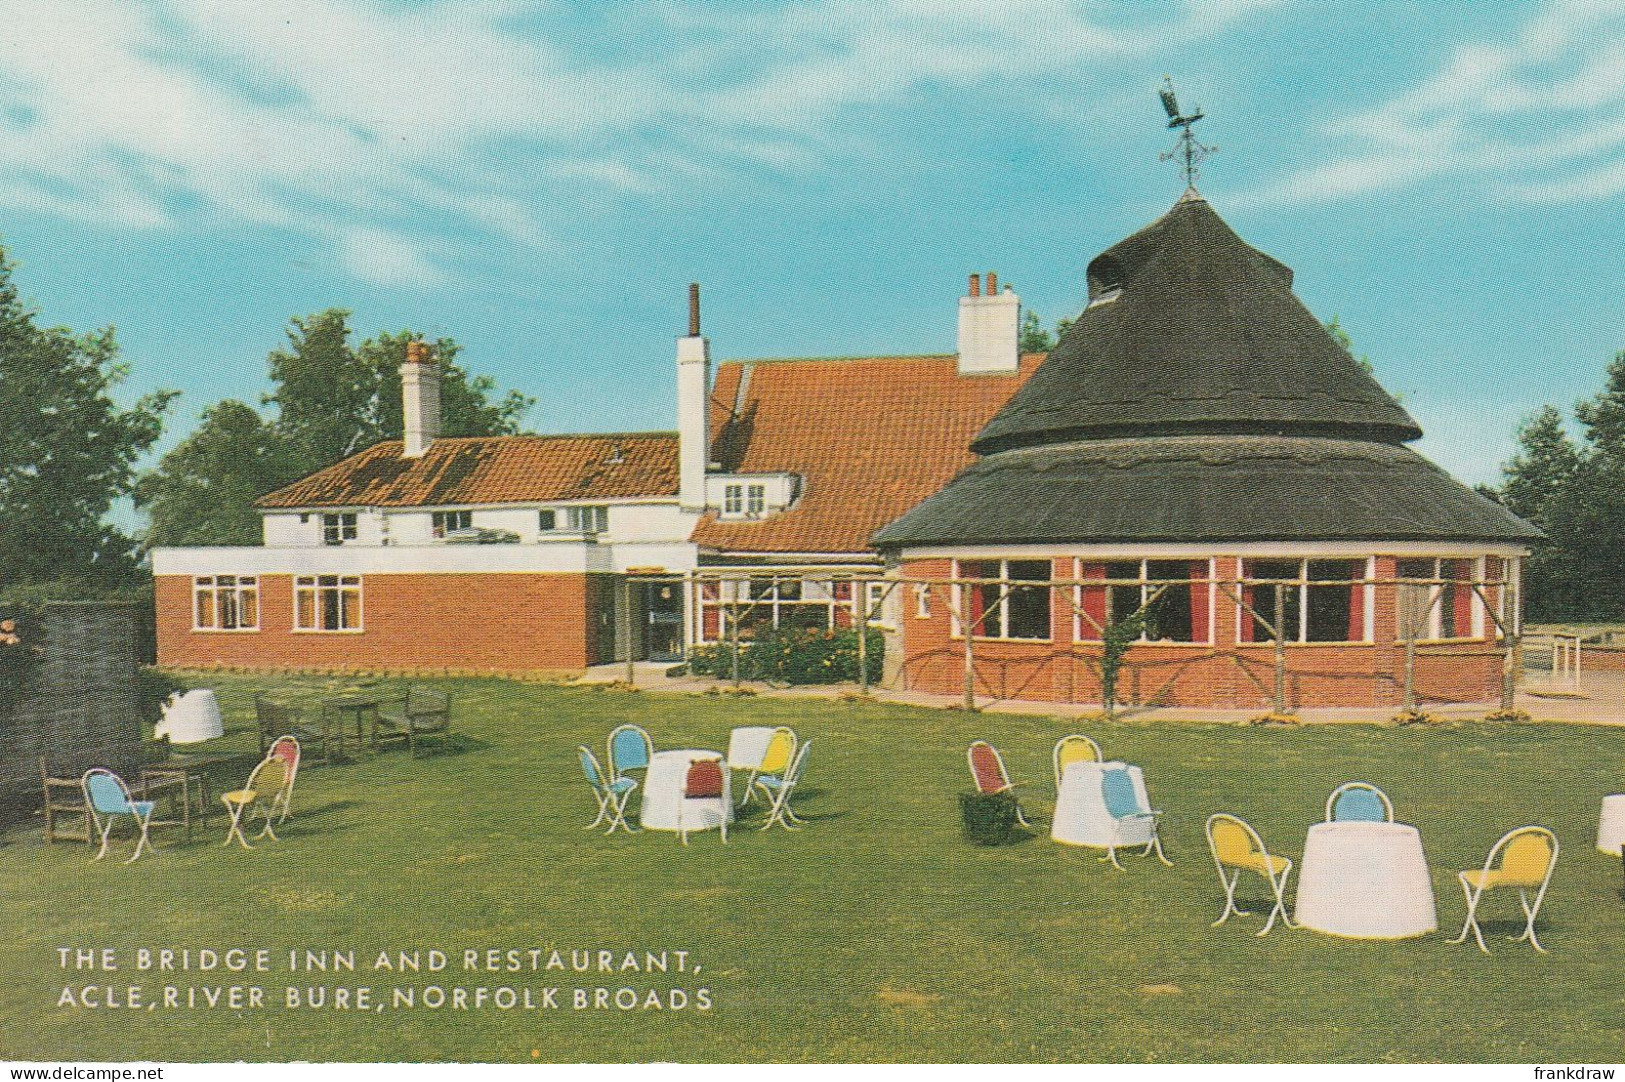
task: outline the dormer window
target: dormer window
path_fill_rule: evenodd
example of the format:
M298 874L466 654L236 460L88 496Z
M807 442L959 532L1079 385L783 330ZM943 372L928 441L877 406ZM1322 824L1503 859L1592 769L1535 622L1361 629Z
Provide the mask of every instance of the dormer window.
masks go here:
M746 514L753 516L759 516L765 511L765 486L760 484L747 485L746 498Z
M727 484L724 488L722 511L723 517L761 517L767 512L767 488L766 484L750 483Z
M744 502L744 486L740 484L728 484L724 489L723 514L727 516L737 516L743 514Z
M1114 259L1108 256L1100 256L1090 264L1087 274L1090 300L1088 307L1114 302L1120 296L1123 284L1122 266Z

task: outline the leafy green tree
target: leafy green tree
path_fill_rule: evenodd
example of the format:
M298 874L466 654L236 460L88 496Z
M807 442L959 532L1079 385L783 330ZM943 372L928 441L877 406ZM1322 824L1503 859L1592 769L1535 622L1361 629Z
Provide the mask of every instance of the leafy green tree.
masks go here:
M1565 431L1562 412L1548 404L1521 425L1518 431L1518 451L1502 468L1503 483L1498 491L1487 493L1517 514L1541 528L1547 535L1546 543L1536 546L1525 565L1523 577L1526 608L1531 619L1542 621L1586 615L1593 608L1589 590L1585 586L1589 547L1584 542L1589 498L1587 494L1593 475L1592 463Z
M1053 348L1056 341L1044 326L1038 313L1029 309L1024 314L1020 328L1019 349L1020 353L1046 352Z
M142 476L135 493L137 504L148 512L150 522L145 541L154 546L225 545L258 545L263 531L252 501L300 475L284 439L253 408L238 400L226 399L204 411L197 429L162 458L156 470Z
M121 409L112 392L127 375L127 368L117 362L118 348L112 328L77 336L66 328L40 326L37 311L20 299L9 260L0 250L0 589L7 592L61 582L60 596L103 594L128 588L139 579L133 541L108 523L106 517L115 501L131 494L135 481L134 463L161 435L163 415L176 392L159 391Z
M441 433L446 436L480 436L517 434L524 414L534 405L534 399L512 390L498 399L496 381L488 376L471 376L454 362L462 347L451 339L443 337L431 343L431 351L441 370ZM403 433L403 413L399 370L406 358L407 344L422 337L411 330L379 334L361 343L354 353L369 385L375 389L368 427L368 444L384 439L399 439Z
M276 430L288 443L291 454L310 471L335 462L375 442L372 427L377 389L350 347L349 311L336 308L292 318L286 333L288 345L269 354L270 378L277 388L263 400L277 409Z

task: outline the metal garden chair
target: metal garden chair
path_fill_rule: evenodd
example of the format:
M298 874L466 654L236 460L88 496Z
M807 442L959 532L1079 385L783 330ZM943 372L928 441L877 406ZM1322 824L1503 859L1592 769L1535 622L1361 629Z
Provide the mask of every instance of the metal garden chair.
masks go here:
M758 778L756 784L763 789L763 794L769 805L768 820L759 830L766 831L776 823L788 830L798 830L806 822L793 813L790 802L803 773L805 762L813 742L809 740L799 746L794 759L782 778L769 775Z
M1122 867L1117 858L1116 849L1124 827L1144 824L1149 830L1149 839L1141 855L1148 855L1154 851L1159 861L1168 866L1173 866L1163 852L1160 840L1160 809L1153 809L1142 802L1128 770L1120 767L1103 770L1101 777L1102 796L1107 811L1114 822L1114 841L1108 848L1108 860L1121 871Z
M699 759L691 762L686 775L679 803L679 833L681 844L688 845L687 810L690 800L711 800L724 801L725 791L723 762L719 759ZM723 843L727 845L727 809L724 803L719 818L719 828Z
M1484 891L1500 887L1516 888L1527 925L1521 935L1509 938L1516 942L1528 940L1537 952L1547 953L1536 938L1535 921L1554 870L1559 850L1557 838L1550 830L1539 826L1525 826L1508 832L1492 847L1481 870L1464 871L1457 874L1466 896L1467 914L1461 934L1447 942L1462 943L1470 930L1482 952L1488 951L1476 919L1476 912ZM1532 889L1535 893L1533 903L1529 902L1528 893Z
M284 764L285 774L283 786L273 799L273 811L279 811L278 823L284 822L290 813L291 801L301 757L301 747L296 737L284 736L278 738L271 746L268 757L278 759Z
M638 832L638 828L631 826L625 818L625 810L631 794L638 784L634 779L623 777L610 779L604 775L592 751L584 745L577 748L583 773L593 792L598 804L598 816L582 829L592 829L608 819L606 834L612 833L618 828L631 832Z
M978 740L971 743L967 750L967 760L977 791L985 795L994 795L1006 792L1013 792L1016 786L1010 779L998 750L984 740ZM1031 830L1033 825L1025 818L1018 801L1016 811L1017 822Z
M634 724L624 724L613 730L608 737L607 746L609 773L612 778L618 778L629 770L647 770L653 753L652 741L645 730Z
M1329 795L1326 805L1325 822L1363 821L1368 822L1394 822L1392 802L1383 791L1370 783L1355 781L1342 784Z
M152 848L149 832L155 804L152 800L134 800L128 787L120 776L107 769L98 767L87 770L80 780L85 800L94 827L100 837L100 848L93 860L100 860L106 855L111 832L118 818L127 814L135 823L139 832L135 851L126 863L132 863L148 848Z
M268 755L253 769L244 788L222 794L221 799L230 814L228 833L222 845L229 846L234 838L246 849L254 848L245 835L243 828L256 812L262 816L264 825L255 840L269 836L272 841L280 841L273 831L272 822L278 798L287 784L287 765L283 758Z
M1296 928L1285 909L1284 892L1292 867L1291 859L1270 855L1256 831L1243 819L1224 813L1216 813L1206 823L1207 838L1226 896L1225 909L1212 927L1221 926L1231 915L1246 916L1250 914L1236 906L1234 894L1242 872L1251 871L1266 878L1274 897L1274 905L1263 929L1256 934L1261 937L1268 934L1278 916L1286 928Z
M1056 744L1052 753L1056 791L1059 792L1065 768L1073 762L1088 761L1099 762L1103 761L1103 754L1098 744L1086 735L1072 734L1063 737Z
M769 739L760 763L752 770L745 784L746 791L739 803L741 807L750 801L759 781L766 776L781 780L795 758L798 742L797 736L791 728L781 726L775 729Z

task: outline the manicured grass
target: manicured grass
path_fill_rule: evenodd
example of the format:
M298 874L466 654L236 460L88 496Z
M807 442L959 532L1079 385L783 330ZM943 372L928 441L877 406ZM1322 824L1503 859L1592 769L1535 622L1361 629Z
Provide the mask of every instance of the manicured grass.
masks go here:
M1625 969L1620 865L1591 848L1600 796L1625 788L1625 732L1523 725L1420 729L1085 725L1110 755L1143 765L1176 868L1131 855L1123 874L1043 837L988 851L960 840L956 794L968 788L963 747L976 736L996 742L1040 817L1048 814L1050 745L1075 722L838 702L676 697L462 679L448 682L464 749L413 761L402 750L303 772L281 844L223 849L224 819L214 816L208 836L125 867L73 845L43 846L36 823L12 828L0 848L0 900L9 933L0 949L0 1058L239 1060L663 1060L1540 1061L1616 1060L1625 1035L1618 974ZM1349 778L1379 783L1424 835L1443 931L1408 943L1356 943L1282 929L1256 940L1260 916L1210 929L1223 898L1201 836L1206 815L1221 808L1249 818L1273 848L1296 858L1330 788ZM572 750L628 720L645 726L659 747L724 747L732 725L787 723L815 742L800 805L811 824L797 835L740 828L726 849L711 832L684 850L670 834L605 835L582 830L593 809ZM281 1006L283 985L394 985L709 988L711 1011L583 1010L535 1011L294 1011ZM1464 915L1454 870L1476 865L1503 830L1532 821L1554 827L1564 848L1542 923L1546 957L1503 937L1517 929L1515 899L1487 902L1493 956L1445 943ZM68 974L57 968L57 947L272 948L279 971L266 974ZM698 974L468 973L456 966L462 948L689 950ZM65 984L140 983L149 999L165 984L260 984L272 1002L265 1010L85 1010L54 1005ZM252 749L249 699L253 689L314 690L316 681L217 679L233 747ZM378 951L451 950L453 970L397 976L365 970ZM289 974L281 965L289 948L356 949L357 973ZM1262 903L1257 879L1243 893Z

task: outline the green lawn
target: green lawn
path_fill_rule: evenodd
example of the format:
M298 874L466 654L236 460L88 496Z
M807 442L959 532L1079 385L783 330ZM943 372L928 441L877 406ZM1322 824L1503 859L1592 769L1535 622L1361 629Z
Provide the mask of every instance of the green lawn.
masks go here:
M221 849L225 820L216 815L206 837L126 867L72 844L44 847L36 822L11 828L0 847L0 899L9 932L0 948L0 1059L467 1060L1567 1061L1614 1060L1625 1045L1621 866L1591 848L1600 796L1625 788L1625 733L1609 729L1532 726L1255 728L1190 725L1088 725L1109 755L1143 765L1175 868L1132 855L1123 874L1043 837L988 851L960 840L956 794L968 788L963 747L979 735L998 744L1041 820L1048 814L1050 745L1073 725L1046 718L781 699L670 697L480 680L449 681L464 749L413 761L402 750L303 772L281 844ZM1296 859L1330 788L1349 778L1379 783L1425 837L1443 933L1397 944L1354 943L1286 929L1256 940L1259 917L1210 929L1223 898L1201 835L1206 815L1221 808L1249 818L1273 848ZM670 834L605 835L582 830L593 808L572 751L626 720L645 726L658 747L724 747L732 725L787 723L814 741L801 805L810 825L798 835L739 828L726 849L712 832L684 850ZM1445 943L1464 915L1454 870L1477 864L1503 830L1532 821L1554 827L1564 848L1541 928L1549 957L1505 940L1517 908L1508 897L1487 902L1493 956ZM283 986L394 986L564 987L563 1010L288 1010ZM684 974L468 973L459 968L463 948L686 950L699 972ZM259 984L272 1002L264 1009L89 1010L55 1005L64 985L137 983L151 999L163 985ZM272 948L275 973L134 973L128 966L137 948ZM709 989L711 1010L571 1010L568 988ZM269 683L285 695L315 689L316 681L218 678L232 745L251 750L250 692ZM369 971L377 952L434 947L454 953L452 970L402 975ZM355 973L287 973L284 956L290 948L356 950ZM114 975L62 972L56 949L114 947L126 964Z

